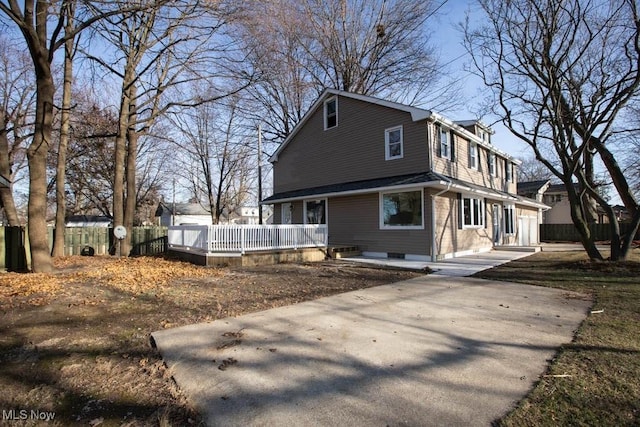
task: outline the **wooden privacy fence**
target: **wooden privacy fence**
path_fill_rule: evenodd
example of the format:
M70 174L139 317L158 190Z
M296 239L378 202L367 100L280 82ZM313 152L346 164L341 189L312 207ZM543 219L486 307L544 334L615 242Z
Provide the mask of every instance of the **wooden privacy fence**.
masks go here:
M103 227L66 227L65 232L65 255L79 255L84 247L89 246L93 248L95 255L105 255L114 252L115 247L111 228ZM25 227L0 227L0 269L6 269L10 271L22 271L26 269L29 259L28 234ZM132 231L132 246L131 255L152 255L165 253L167 249L167 227L134 227ZM48 232L49 247L53 246L55 228L49 228Z
M580 242L580 236L574 224L540 224L540 241L557 242ZM596 241L609 241L611 238L610 224L590 224L589 226L591 233ZM621 234L626 234L630 228L629 223L620 223ZM640 230L636 234L635 239L640 239Z

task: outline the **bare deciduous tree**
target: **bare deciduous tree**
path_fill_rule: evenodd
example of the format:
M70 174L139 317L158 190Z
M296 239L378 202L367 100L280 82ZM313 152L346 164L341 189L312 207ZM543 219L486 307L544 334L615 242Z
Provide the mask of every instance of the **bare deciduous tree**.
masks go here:
M613 2L573 0L514 0L506 2L499 0L478 0L486 15L486 24L474 29L466 27L466 46L474 61L475 69L495 96L494 109L508 129L531 147L536 157L566 186L571 206L571 215L587 254L593 260L603 259L589 230L589 203L584 199L594 199L607 215L611 229L611 260L625 259L640 221L640 210L623 171L609 145L612 133L625 126L620 114L637 94L640 83L640 22L636 0ZM633 218L631 232L621 236L618 220L613 209L602 195L595 174L595 159L602 164L618 195Z
M251 80L250 74L243 72L243 67L222 64L233 60L231 46L222 33L229 19L236 11L236 6L229 4L180 1L153 8L149 7L143 12L128 13L113 19L104 21L100 33L116 50L115 57L110 59L93 55L89 56L122 80L119 125L115 145L115 161L113 211L114 225L123 225L130 231L135 220L135 211L137 200L136 172L139 141L146 135L160 117L177 108L191 107L235 93L245 88ZM195 81L208 81L209 90L197 93L188 90L186 86ZM128 255L130 248L130 232L121 244L121 254ZM232 79L233 83L221 87Z
M520 158L521 162L517 169L517 182L535 181L542 180L550 180L553 175L545 165L533 157L529 157L527 158Z
M31 253L31 266L33 272L50 272L53 268L48 242L46 218L47 204L47 158L52 142L52 129L55 87L52 72L52 65L56 51L65 45L66 41L97 22L109 16L120 13L124 10L140 9L141 5L130 2L98 2L80 1L76 4L80 12L76 16L72 33L65 33L65 9L69 5L68 1L25 0L21 6L17 1L0 2L0 11L14 23L21 33L31 58L35 77L36 97L34 132L32 140L27 149L27 156L29 168L29 192L28 215L29 238Z
M35 93L30 72L29 58L21 50L14 48L6 37L0 37L0 174L7 178L12 184L10 188L0 188L0 198L8 224L12 226L20 226L20 222L13 194L13 184L19 173L26 165L26 158L25 147L32 135L33 110L35 97Z
M73 69L74 45L75 37L70 37L65 40L64 53L63 82L63 87L61 111L60 136L58 144L57 162L56 169L56 208L54 242L53 241L52 256L57 257L64 256L65 235L66 205L65 187L66 181L66 164L67 150L69 138L72 96L71 92L73 76ZM65 15L65 34L74 34L74 21L76 1L69 1L63 12Z
M230 213L245 204L249 199L255 178L255 143L252 147L251 135L245 135L239 121L236 99L231 99L224 108L220 103L208 103L174 116L174 122L177 132L174 138L180 153L182 166L180 176L190 184L193 199L198 200L211 215L213 224L219 223L224 213Z
M276 2L256 0L248 10L239 29L256 68L260 70L262 79L252 88L251 95L266 113L264 121L267 139L279 143L288 135L318 95L327 87L414 104L434 104L438 98L439 109L444 110L461 99L453 94L458 88L453 85L441 85L444 76L437 62L437 54L429 42L427 23L441 4L433 1L389 0L287 0ZM255 115L253 121L261 119Z

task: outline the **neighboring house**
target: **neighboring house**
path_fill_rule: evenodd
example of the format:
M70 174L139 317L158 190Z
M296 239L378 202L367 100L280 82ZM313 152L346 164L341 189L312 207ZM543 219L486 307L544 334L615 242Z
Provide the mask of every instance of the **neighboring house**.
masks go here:
M561 183L561 184L550 184L544 194L543 202L552 208L543 213L543 219L542 223L547 224L572 224L573 222L571 215L570 204L567 191L565 185Z
M210 212L205 209L200 203L170 203L160 202L156 211L155 215L158 219L158 225L162 226L181 225L212 225L212 220Z
M542 202L551 208L543 212L541 224L572 224L570 205L568 197L568 193L564 184L550 184L550 181L531 181L518 183L518 194L525 197L530 197ZM601 224L608 223L609 219L602 208L596 205L596 203L592 198L590 201L595 222ZM619 222L624 222L629 220L628 212L623 205L615 205L613 208ZM573 185L579 190L578 184Z
M521 182L517 182L517 194L524 197L538 201L538 202L548 204L545 202L544 195L550 185L550 180L541 180ZM540 211L538 217L538 222L543 224L544 220L544 215L550 211L547 210L545 211Z
M175 203L175 216L172 208L174 205L170 203L160 202L155 214L158 219L158 224L163 226L178 225L212 225L211 215L200 203ZM259 211L257 206L250 207L241 207L230 213L225 211L221 216L219 224L259 224ZM266 224L266 218L262 220Z
M518 196L516 192L516 168L520 161L492 146L490 139L493 130L478 121L453 122L434 112L366 96L335 90L326 90L269 160L273 163L274 194L262 202L274 205L274 223L327 223L330 245L357 245L366 255L432 260L489 250L495 245L532 245L538 243L538 216L545 205L538 201Z
M89 215L74 215L68 216L65 220L65 227L103 227L107 228L113 226L113 219L107 216Z

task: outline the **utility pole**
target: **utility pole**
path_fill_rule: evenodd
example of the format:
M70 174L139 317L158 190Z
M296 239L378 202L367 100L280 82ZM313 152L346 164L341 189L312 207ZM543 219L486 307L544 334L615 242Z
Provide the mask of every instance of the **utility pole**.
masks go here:
M172 204L171 223L172 226L175 226L175 205L176 189L175 184L176 186L175 178L173 178L173 191Z
M258 126L258 206L259 224L262 225L263 223L263 215L261 203L262 197L262 140L261 123Z

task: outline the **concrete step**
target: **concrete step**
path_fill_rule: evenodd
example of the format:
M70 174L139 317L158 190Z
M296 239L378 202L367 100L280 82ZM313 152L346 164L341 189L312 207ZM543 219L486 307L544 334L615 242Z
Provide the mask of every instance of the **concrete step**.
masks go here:
M503 245L499 246L494 246L493 250L500 251L506 251L527 252L531 252L533 253L542 251L541 250L541 246L538 245L534 246L506 246Z
M356 256L358 256L362 254L357 246L331 246L328 250L329 256L333 259L338 259Z

